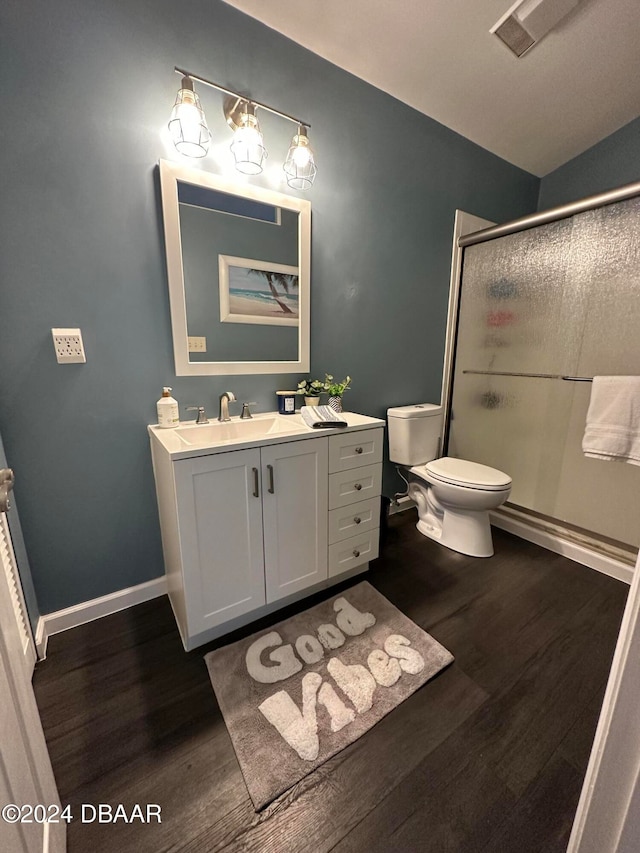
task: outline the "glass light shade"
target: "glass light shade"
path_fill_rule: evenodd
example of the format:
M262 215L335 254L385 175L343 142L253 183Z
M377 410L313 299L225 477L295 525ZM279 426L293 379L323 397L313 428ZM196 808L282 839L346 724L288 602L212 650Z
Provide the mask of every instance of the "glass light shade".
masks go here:
M283 167L287 177L287 182L290 187L300 190L307 190L312 186L318 169L315 164L313 151L309 143L306 128L300 126L297 133L293 138Z
M190 88L186 87L183 79L183 87L178 92L168 125L169 130L174 144L179 153L194 158L199 158L207 155L210 139L210 132L208 128L198 95ZM192 85L190 81L186 83Z
M239 125L234 134L234 138L230 148L234 156L236 169L245 174L255 175L261 173L263 169L263 161L267 156L267 152L263 142L263 137L255 114L253 105L247 105L247 111L242 114Z

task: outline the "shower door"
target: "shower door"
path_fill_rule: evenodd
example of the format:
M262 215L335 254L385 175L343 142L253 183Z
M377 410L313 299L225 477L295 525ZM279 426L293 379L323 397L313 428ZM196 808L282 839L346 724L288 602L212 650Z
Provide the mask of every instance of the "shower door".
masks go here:
M449 455L480 462L507 472L514 480L509 504L600 538L636 548L639 543L640 467L585 458L580 449L592 383L578 379L611 374L640 374L640 199L636 197L464 248L448 446Z

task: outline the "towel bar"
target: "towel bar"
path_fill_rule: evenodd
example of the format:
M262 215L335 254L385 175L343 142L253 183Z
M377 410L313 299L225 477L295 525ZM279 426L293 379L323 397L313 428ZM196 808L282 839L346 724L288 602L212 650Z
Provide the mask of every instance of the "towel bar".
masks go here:
M566 381L589 382L593 381L593 377L581 377L555 374L533 373L510 372L477 370L462 370L463 374L522 377L531 378L558 379Z

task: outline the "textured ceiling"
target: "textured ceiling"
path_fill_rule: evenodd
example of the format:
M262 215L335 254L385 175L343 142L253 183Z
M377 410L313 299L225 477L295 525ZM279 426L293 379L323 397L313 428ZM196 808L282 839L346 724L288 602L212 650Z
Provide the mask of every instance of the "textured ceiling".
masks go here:
M512 4L511 0L267 0L224 0L232 5L342 68L404 102L514 164L538 176L545 175L640 115L640 0L584 0L527 54L518 60L489 30Z

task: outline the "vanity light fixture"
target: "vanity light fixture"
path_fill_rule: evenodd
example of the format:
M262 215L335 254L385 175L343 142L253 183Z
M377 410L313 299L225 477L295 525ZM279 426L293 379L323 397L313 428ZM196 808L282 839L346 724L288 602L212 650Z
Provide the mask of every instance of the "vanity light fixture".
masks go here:
M193 74L175 66L174 71L182 76L182 83L171 114L169 129L176 149L182 154L192 157L203 157L207 152L211 137L198 96L194 90L194 80L226 94L223 109L227 122L234 132L234 137L230 147L235 161L236 169L244 174L255 175L262 171L267 154L256 113L258 107L299 125L293 138L283 167L288 184L292 189L305 190L312 186L317 172L313 151L309 145L308 132L310 124L267 105L250 99L211 81Z
M244 174L256 175L263 171L263 162L267 156L262 134L255 112L255 106L252 102L244 101L229 103L235 99L226 99L224 109L228 124L234 131L234 138L230 147L235 160L236 169Z
M192 79L186 74L182 80L181 87L177 94L168 125L172 140L176 148L180 153L190 157L199 158L205 156L208 150L210 134L201 105L200 100L194 89Z
M317 170L315 165L314 154L310 146L307 133L307 126L299 125L297 134L293 138L283 167L286 174L288 185L295 189L306 190L313 184Z

